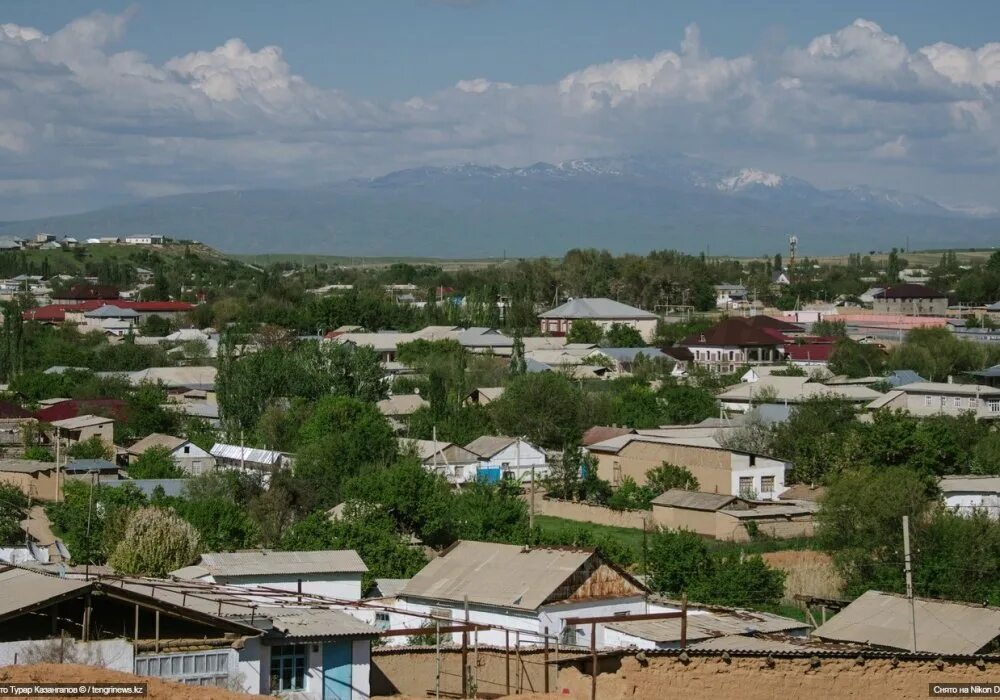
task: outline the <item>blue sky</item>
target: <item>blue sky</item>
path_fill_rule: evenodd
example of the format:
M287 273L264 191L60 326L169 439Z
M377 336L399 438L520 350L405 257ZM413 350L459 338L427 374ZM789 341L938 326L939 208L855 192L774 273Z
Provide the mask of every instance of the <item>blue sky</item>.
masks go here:
M6 0L0 7L0 220L81 210L135 198L214 189L304 186L406 167L473 162L506 165L626 153L686 152L728 165L790 174L827 188L866 184L924 194L957 206L1000 208L1000 2L866 2L722 2L718 0L369 0L365 2L221 0L145 2L58 0Z

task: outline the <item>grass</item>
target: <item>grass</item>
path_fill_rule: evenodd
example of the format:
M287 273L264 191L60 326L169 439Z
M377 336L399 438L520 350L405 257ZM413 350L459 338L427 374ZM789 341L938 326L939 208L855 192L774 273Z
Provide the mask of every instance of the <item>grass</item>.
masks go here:
M572 520L546 515L536 515L535 520L537 526L545 533L556 535L583 530L587 530L596 537L601 535L605 535L616 539L627 545L635 551L638 559L642 550L643 534L642 529L610 526Z

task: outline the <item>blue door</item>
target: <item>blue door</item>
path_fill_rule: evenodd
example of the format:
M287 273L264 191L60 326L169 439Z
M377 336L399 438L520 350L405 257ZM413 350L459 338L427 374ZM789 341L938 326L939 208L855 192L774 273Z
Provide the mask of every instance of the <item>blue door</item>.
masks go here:
M343 641L341 642L327 642L323 644L323 700L351 700L352 678L352 641Z

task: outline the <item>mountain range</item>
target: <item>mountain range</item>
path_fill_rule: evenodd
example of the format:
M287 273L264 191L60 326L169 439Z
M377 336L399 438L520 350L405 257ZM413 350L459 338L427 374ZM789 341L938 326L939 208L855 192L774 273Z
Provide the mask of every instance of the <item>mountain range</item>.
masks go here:
M0 235L31 234L41 231L78 237L151 233L196 240L231 253L319 253L337 255L469 258L559 255L573 247L599 247L620 253L672 248L688 252L746 256L784 251L789 235L798 235L801 255L860 252L908 245L912 248L965 248L995 245L1000 231L1000 218L993 212L957 210L918 195L864 186L824 191L801 179L750 168L727 168L699 158L680 155L664 157L633 156L572 160L556 164L542 163L516 168L473 165L405 169L374 178L349 180L317 188L234 190L168 196L76 214L0 224Z

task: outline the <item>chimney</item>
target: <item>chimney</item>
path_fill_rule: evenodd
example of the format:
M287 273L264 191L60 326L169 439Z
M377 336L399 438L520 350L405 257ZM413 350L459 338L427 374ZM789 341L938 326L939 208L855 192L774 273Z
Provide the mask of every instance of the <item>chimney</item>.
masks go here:
M947 379L947 383L949 384L953 384L953 377L952 375L948 375Z

